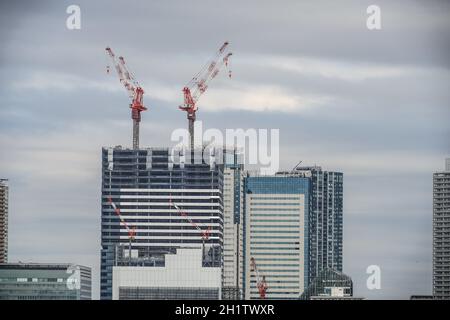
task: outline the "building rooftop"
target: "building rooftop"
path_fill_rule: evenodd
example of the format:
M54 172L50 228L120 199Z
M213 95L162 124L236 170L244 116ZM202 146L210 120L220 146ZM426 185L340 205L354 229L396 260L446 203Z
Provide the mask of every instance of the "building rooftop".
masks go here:
M41 269L49 270L49 269L53 270L66 269L70 266L74 265L90 269L90 267L88 267L72 263L32 263L18 262L16 263L0 263L0 269L28 269L32 270Z

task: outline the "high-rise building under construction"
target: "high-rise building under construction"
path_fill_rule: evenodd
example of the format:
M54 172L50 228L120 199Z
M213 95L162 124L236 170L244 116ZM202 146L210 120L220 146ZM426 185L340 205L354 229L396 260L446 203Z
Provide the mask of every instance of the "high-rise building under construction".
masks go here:
M102 149L102 192L101 261L101 299L112 299L112 282L113 266L121 259L127 265L155 265L164 260L167 254L176 254L177 249L186 249L201 248L203 252L203 265L217 268L223 265L223 166L205 162L193 163L186 161L183 156L176 159L168 148L127 149L120 147ZM127 234L127 229L120 220L124 219L135 234L131 239ZM119 218L109 200L110 198L120 210Z

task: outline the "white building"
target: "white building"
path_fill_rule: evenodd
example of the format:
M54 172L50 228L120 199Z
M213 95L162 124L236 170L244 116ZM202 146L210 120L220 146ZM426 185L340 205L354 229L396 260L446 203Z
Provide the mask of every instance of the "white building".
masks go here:
M113 277L112 296L113 300L164 300L199 299L203 300L210 299L221 299L221 288L222 276L220 267L202 267L202 249L177 249L176 254L166 254L165 259L164 266L148 266L144 267L140 266L113 266Z

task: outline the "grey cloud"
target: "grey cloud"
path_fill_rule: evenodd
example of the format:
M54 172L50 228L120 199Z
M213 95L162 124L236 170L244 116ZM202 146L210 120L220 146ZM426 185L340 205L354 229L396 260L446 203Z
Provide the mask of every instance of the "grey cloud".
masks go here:
M223 90L232 94L235 87L248 91L258 87L273 86L282 88L287 95L316 95L332 98L324 104L297 112L233 110L225 95L220 110L213 112L200 103L199 120L204 120L204 128L280 128L281 166L289 169L302 158L308 164L323 165L326 169L343 170L345 175L345 270L355 279L356 293L372 298L406 298L415 293L430 294L431 250L431 172L442 167L443 158L450 154L449 99L449 2L437 1L376 1L382 9L383 29L379 32L369 32L365 27L365 10L372 1L349 1L344 4L332 1L252 1L240 2L182 1L158 2L132 1L125 5L108 1L79 1L82 11L82 31L68 31L65 27L67 1L0 3L0 145L5 152L0 153L0 176L11 178L10 254L13 260L72 261L94 266L95 295L98 297L100 162L100 148L104 145L130 145L131 125L127 98L114 75L105 75L106 56L103 48L109 44L120 54L124 55L146 90L145 100L151 109L143 114L142 145L169 145L171 129L186 127L185 114L176 109L182 98L180 89L224 40L229 40L235 53L232 63L234 74L232 81L218 79L210 89L211 94ZM349 74L363 67L401 70L400 74L353 80L311 72L285 70L261 63L259 59L312 59L323 65L349 65ZM383 290L378 293L365 288L365 267L373 263L382 265L384 275ZM48 87L37 88L16 86L31 81L38 74L49 83ZM163 97L166 92L175 92L169 99ZM51 84L65 78L60 87ZM38 237L42 239L41 245L31 241Z

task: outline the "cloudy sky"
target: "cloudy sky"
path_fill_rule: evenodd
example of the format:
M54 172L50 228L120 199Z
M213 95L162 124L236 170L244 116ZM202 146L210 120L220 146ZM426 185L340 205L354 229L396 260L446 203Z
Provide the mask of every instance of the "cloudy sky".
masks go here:
M198 116L205 128L280 128L281 168L292 168L298 161L344 172L345 181L344 252L344 271L354 279L356 295L376 299L407 299L412 294L431 294L432 172L443 169L445 157L450 155L449 92L450 4L446 1L380 1L382 30L370 31L366 28L366 9L374 1L296 1L115 1L76 1L81 8L81 30L67 30L66 23L68 1L17 1L0 3L0 177L10 179L9 261L74 262L92 266L94 279L94 297L98 297L100 237L101 146L131 145L131 127L127 95L115 76L106 74L107 58L103 49L109 45L120 55L124 55L146 91L145 101L150 110L142 115L141 146L169 146L172 129L186 127L185 114L176 109L182 100L181 88L224 40L229 40L234 54L232 62L233 78L218 77L200 102ZM370 265L381 266L381 290L368 290L366 268Z

